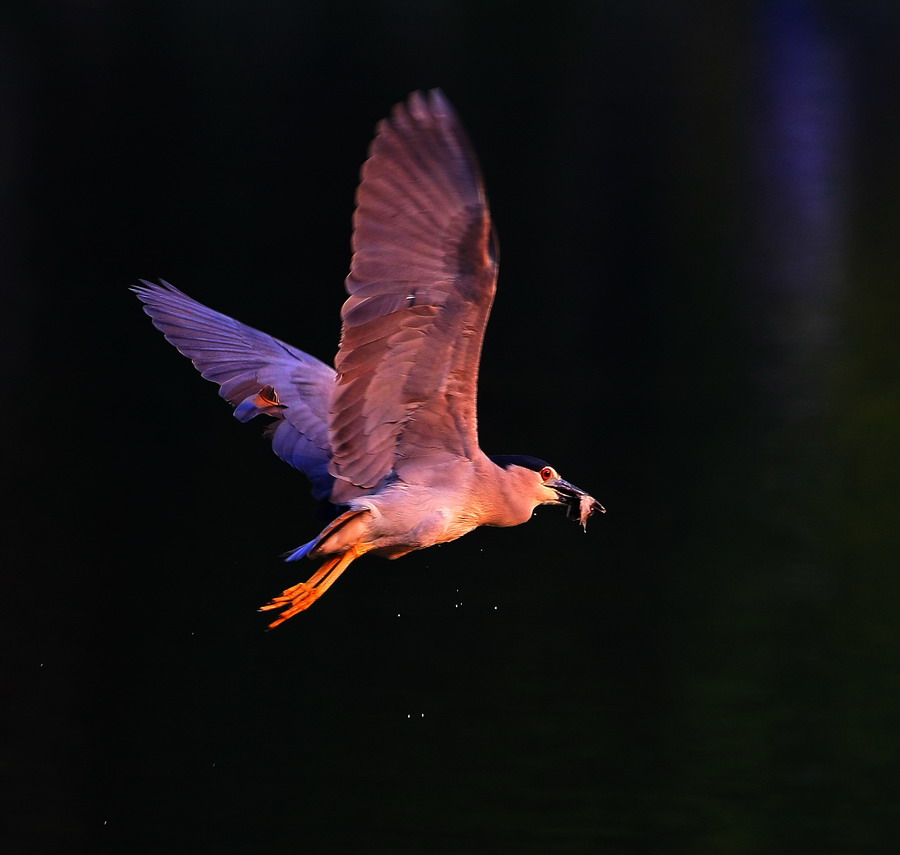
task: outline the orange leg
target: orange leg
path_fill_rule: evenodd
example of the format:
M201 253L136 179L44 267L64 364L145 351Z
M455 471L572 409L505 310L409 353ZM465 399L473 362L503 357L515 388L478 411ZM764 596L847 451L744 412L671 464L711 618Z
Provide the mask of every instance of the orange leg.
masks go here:
M288 619L310 607L337 579L350 564L367 551L363 544L356 544L342 554L328 558L310 579L288 588L265 605L259 611L267 611L284 607L283 612L269 625L269 629L274 628Z

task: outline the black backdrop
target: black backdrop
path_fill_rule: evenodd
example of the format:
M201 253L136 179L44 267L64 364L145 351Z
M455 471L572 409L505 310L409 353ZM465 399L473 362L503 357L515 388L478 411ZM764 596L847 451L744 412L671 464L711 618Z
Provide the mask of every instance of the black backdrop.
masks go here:
M898 718L898 299L900 12L891 3L437 2L69 2L5 6L0 35L0 250L3 282L4 474L4 851L93 853L890 852L896 847ZM610 508L585 534L550 508L520 529L482 532L397 562L360 561L316 608L269 634L254 608L300 577L276 557L316 531L306 487L155 332L126 288L140 278L164 277L197 298L330 361L336 346L354 186L375 122L412 89L441 86L462 115L482 161L502 246L500 289L485 348L480 407L482 443L489 452L542 455Z

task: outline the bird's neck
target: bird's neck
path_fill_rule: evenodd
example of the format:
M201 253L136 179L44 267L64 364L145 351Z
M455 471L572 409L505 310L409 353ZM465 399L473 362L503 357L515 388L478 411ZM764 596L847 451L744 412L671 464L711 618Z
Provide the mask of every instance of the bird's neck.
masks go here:
M530 519L536 506L526 480L527 476L512 470L504 469L488 459L480 478L481 484L487 487L481 494L484 498L482 512L485 525L504 527L519 525Z

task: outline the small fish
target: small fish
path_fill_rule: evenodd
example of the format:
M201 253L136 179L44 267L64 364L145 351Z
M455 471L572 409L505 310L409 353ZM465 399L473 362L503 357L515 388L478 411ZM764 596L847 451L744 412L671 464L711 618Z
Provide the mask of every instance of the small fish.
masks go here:
M606 508L591 496L585 493L581 492L578 497L578 502L569 505L567 513L568 518L573 519L577 519L585 532L588 519L595 512L606 513Z

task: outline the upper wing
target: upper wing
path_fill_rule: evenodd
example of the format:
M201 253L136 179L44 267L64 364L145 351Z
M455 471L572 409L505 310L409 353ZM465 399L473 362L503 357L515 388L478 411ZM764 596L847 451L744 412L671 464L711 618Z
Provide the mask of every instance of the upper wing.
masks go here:
M317 359L273 337L240 323L197 302L166 282L159 285L142 280L143 284L132 289L145 304L144 310L170 343L191 360L203 377L220 385L220 395L236 406L235 416L244 422L262 413L278 419L269 431L274 451L284 460L305 473L313 483L313 494L318 499L328 499L334 479L328 472L329 451L327 416L334 387L335 371Z
M342 308L342 340L336 360L338 383L330 414L331 472L337 478L332 498L339 503L377 486L393 471L409 482L427 469L453 459L471 459L478 451L476 408L477 375L484 330L495 293L497 266L492 252L490 217L477 163L458 118L439 90L414 94L379 124L357 193L351 271L345 283L350 296Z

